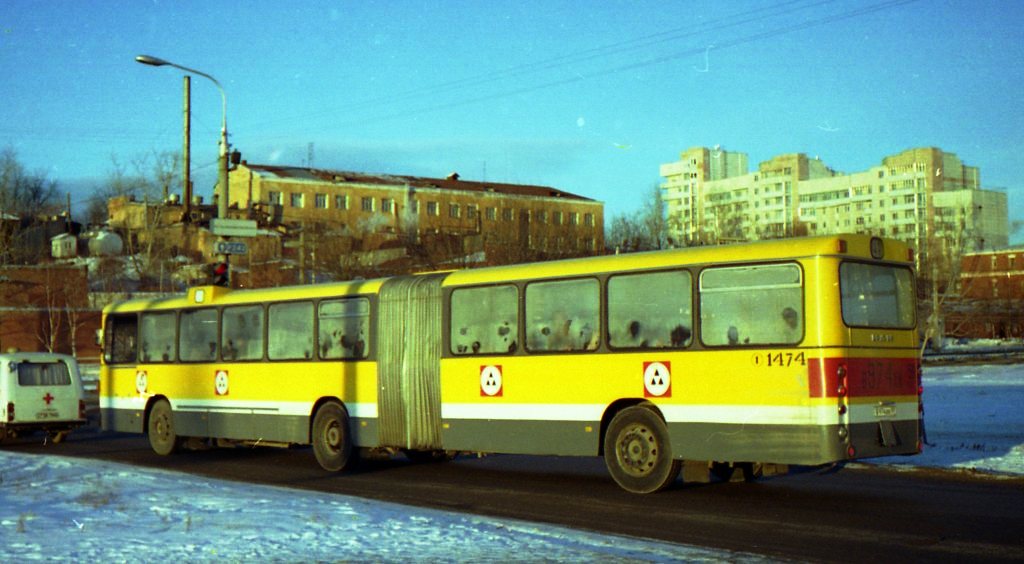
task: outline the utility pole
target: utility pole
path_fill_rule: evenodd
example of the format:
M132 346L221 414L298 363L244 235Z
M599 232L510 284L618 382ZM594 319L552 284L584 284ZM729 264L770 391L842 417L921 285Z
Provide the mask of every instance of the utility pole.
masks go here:
M183 222L189 222L192 202L192 186L190 170L190 136L191 130L190 107L190 76L186 74L183 78L183 149L182 153L183 157L182 171L183 183L182 189L183 205Z

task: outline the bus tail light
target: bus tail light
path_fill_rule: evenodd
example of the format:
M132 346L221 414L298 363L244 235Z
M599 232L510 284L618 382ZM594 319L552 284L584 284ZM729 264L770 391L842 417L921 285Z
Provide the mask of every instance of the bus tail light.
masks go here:
M15 406L14 402L8 402L7 407L7 422L13 422L15 418Z
M856 454L856 450L854 446L850 445L847 449L847 455L850 459L855 458Z
M837 252L840 253L846 253L847 251L847 244L846 240L840 239L837 243Z
M79 419L86 419L86 405L85 401L80 399L79 402Z
M845 364L841 364L837 367L836 372L838 382L837 391L836 389L837 395L841 398L846 396L848 389L848 371Z

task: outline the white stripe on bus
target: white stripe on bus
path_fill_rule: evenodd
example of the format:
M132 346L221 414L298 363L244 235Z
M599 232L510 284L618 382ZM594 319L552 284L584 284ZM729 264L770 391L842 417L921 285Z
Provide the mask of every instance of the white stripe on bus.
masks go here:
M243 413L297 416L309 416L312 409L312 402L249 401L245 400L181 398L183 399L169 399L173 410L187 412ZM129 397L100 397L100 409L140 410L144 409L149 397L133 396ZM348 403L344 405L352 418L377 418L377 403Z
M663 405L657 405L668 423L704 423L802 425L833 425L841 422L837 406L817 406L811 407L789 406L713 405ZM593 422L600 420L607 406L603 404L494 404L472 403L444 403L442 407L442 420L520 420L543 421L547 420ZM874 405L853 406L846 423L857 423L884 420L898 420L917 419L917 403L899 403L894 416L880 417L875 415Z

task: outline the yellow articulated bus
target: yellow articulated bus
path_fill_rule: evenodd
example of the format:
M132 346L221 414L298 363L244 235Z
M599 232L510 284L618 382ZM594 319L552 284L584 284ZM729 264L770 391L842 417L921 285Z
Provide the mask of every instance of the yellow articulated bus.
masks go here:
M274 289L232 290L209 286L193 288L181 297L116 304L104 309L104 361L101 377L101 404L104 429L147 434L154 451L167 455L183 444L312 445L318 463L327 470L338 471L352 463L357 448L402 451L413 457L460 452L603 456L612 478L627 491L647 494L672 484L685 466L685 481L790 465L821 465L863 458L920 452L921 387L912 251L901 243L858 234L661 251Z

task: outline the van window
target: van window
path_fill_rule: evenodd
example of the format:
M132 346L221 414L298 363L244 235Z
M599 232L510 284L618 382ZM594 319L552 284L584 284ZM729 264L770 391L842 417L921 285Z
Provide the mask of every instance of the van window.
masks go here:
M17 364L18 376L18 383L22 386L65 386L71 384L71 378L69 369L67 364L62 362L48 362L44 363L26 362L22 362Z

